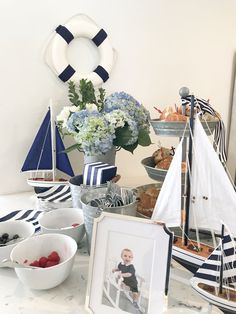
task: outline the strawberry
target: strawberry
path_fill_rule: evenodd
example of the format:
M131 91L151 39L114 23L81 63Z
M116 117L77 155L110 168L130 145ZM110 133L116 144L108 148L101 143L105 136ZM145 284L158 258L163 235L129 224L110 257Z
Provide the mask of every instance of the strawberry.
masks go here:
M48 257L48 260L51 261L59 263L60 259L60 257L56 251L53 251L53 253L52 251Z
M42 256L39 260L39 266L43 268L44 268L48 260L47 258L43 256L43 258Z
M79 223L74 223L70 226L76 227L80 225Z
M56 265L59 263L55 261L48 260L45 266L45 268L51 267Z
M33 261L35 262L30 263L30 266L39 267L41 267L39 265L39 261L37 260Z

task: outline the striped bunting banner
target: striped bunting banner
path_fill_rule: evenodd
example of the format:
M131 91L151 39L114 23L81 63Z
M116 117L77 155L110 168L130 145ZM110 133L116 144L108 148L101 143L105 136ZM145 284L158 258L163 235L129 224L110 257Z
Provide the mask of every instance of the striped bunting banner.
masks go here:
M216 126L214 132L214 141L216 145L216 150L219 156L220 161L224 163L227 161L226 147L225 138L225 127L223 122L220 118L218 114L211 106L206 100L199 98L194 97L194 104L197 108L203 112L203 114L207 112L208 113L215 117L219 118L219 122ZM185 97L181 97L182 105L184 105L182 106L191 105L191 95Z
M72 200L72 198L70 188L68 185L55 185L57 186L50 187L50 188L39 191L36 191L37 198L44 201L52 202L56 203L68 201Z
M38 220L41 213L43 213L44 212L40 210L36 210L32 209L33 210L16 210L4 215L5 216L0 216L0 222L3 222L11 220L21 220L25 221L30 222L34 225L35 229L35 233L40 231L40 227L39 222Z

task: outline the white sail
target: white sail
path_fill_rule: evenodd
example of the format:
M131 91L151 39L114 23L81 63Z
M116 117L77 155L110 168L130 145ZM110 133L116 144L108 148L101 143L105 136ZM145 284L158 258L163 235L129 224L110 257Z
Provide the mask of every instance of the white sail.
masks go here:
M152 219L162 221L169 227L180 226L181 220L181 174L182 152L182 146L183 138L179 144L177 148L174 156L164 181L153 212Z
M235 236L236 232L236 193L222 165L197 116L196 115L195 123L193 145L193 160L192 169L191 192L191 198L194 202L191 203L190 215L194 217L197 227L202 228L211 229L219 232L223 221ZM191 214L194 210L194 215ZM193 221L192 217L191 216L191 221Z

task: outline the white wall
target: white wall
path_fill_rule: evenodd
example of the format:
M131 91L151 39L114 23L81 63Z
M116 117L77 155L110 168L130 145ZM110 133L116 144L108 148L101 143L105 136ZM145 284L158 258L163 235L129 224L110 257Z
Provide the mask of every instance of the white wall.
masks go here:
M151 0L147 1L137 0L51 0L43 1L21 0L0 0L0 37L1 41L0 58L0 84L1 88L0 107L0 175L1 173L0 194L11 193L30 189L25 182L26 176L19 171L47 107L49 96L58 102L57 110L67 103L67 86L60 82L45 64L43 54L48 38L55 28L77 13L85 13L106 30L117 53L117 60L109 80L105 85L108 94L115 91L125 91L131 94L149 109L153 118L155 117L154 105L161 107L179 102L178 90L182 86L188 86L195 95L211 100L213 107L219 111L226 123L230 97L230 90L233 56L236 45L236 0ZM146 172L140 163L141 159L151 155L156 145L146 148L138 148L133 155L124 151L117 152L117 166L124 181L137 176L136 185L142 184L142 177L147 178ZM82 155L72 154L73 163L82 162ZM152 139L155 144L159 139L152 132ZM82 164L76 171L81 171Z

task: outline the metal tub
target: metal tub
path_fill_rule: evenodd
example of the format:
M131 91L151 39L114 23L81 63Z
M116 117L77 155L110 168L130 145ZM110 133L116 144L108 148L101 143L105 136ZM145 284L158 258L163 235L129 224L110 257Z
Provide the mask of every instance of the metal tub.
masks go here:
M163 182L167 173L168 170L161 169L155 168L155 164L153 158L154 157L147 157L141 161L141 163L144 167L149 177L154 180L158 181ZM182 184L184 184L185 180L185 173L182 173Z
M157 119L152 119L150 122L152 126L155 133L155 134L163 136L183 137L183 133L185 137L189 137L190 132L189 131L189 123L184 134L184 131L186 126L186 122L176 121L174 121L170 122ZM212 132L213 134L214 129L217 124L219 120L217 119L214 121L202 121L202 125L207 135L211 135Z
M99 207L95 207L87 204L92 200L100 198L105 197L107 189L108 188L100 187L102 188L97 187L84 193L81 197L82 211L83 209L85 227L87 238L88 252L90 253L91 242L94 218L97 218L101 215L102 211ZM103 209L105 212L109 212L117 214L132 216L136 216L136 211L137 203L135 195L133 195L133 200L130 204L122 206L105 208ZM131 189L128 190L131 191Z

